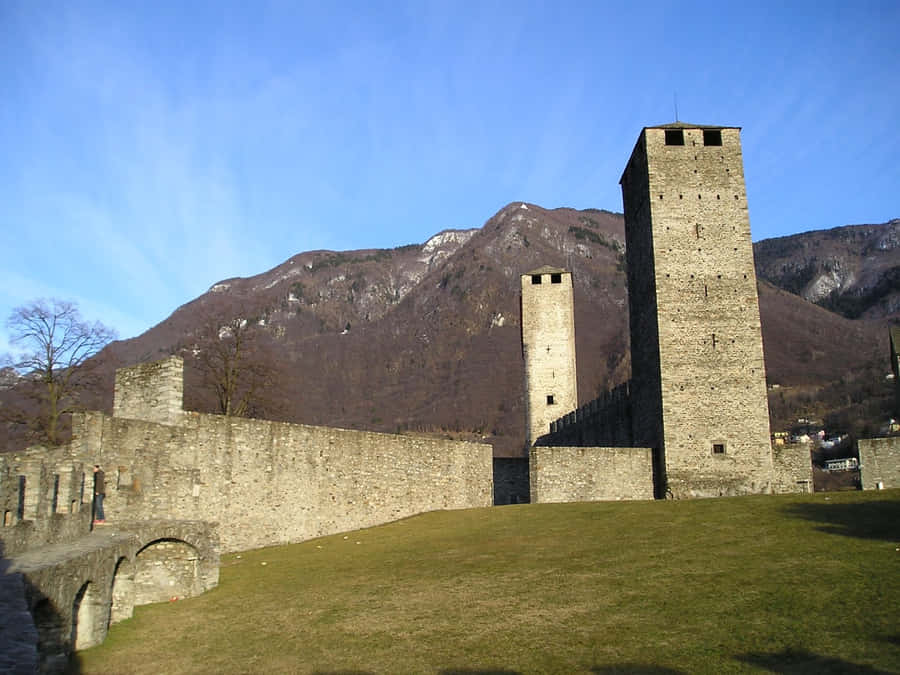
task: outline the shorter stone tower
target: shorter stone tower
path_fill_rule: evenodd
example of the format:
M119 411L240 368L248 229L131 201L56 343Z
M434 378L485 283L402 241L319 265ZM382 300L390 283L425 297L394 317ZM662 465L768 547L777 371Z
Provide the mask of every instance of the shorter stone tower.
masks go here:
M578 407L577 396L573 287L571 273L561 269L545 266L521 276L521 322L523 354L525 362L525 378L527 433L526 441L529 447L549 431L550 423L561 415Z

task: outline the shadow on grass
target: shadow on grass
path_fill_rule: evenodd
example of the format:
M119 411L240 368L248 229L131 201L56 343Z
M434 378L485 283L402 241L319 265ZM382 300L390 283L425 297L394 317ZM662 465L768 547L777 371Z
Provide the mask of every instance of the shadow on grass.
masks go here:
M439 675L521 675L519 671L515 671L503 669L479 669L446 669L439 671Z
M777 673L788 675L816 675L830 673L865 675L890 675L890 671L881 670L870 666L855 664L842 659L818 655L802 649L788 649L775 653L750 653L736 656L737 660Z
M591 668L591 672L597 675L684 675L683 671L676 670L671 668L660 666L629 663L623 664L616 664L605 666L596 666Z
M786 509L786 514L822 523L818 530L828 533L867 539L880 539L894 542L900 539L900 501L873 501L857 503L806 503L794 504Z

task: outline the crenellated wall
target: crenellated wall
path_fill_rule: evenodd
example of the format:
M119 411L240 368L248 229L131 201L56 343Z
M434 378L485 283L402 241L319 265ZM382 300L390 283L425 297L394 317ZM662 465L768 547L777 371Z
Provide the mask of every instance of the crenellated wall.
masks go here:
M35 447L22 452L0 455L0 538L7 556L40 546L73 541L90 531L93 490L92 466L81 459L73 457L68 447L50 449Z
M550 446L592 446L629 447L634 446L632 428L633 418L630 387L630 382L626 382L602 394L597 398L552 422L549 433L539 439L537 445Z

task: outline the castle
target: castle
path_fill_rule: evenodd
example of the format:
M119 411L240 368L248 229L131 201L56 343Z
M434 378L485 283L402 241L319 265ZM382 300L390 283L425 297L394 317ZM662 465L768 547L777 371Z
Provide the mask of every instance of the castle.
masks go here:
M112 416L94 411L73 416L73 440L66 446L0 456L0 540L3 546L0 598L13 598L5 613L20 618L0 638L0 670L6 658L50 671L61 667L70 651L102 642L110 624L128 617L136 604L194 595L217 584L219 553L287 543L379 524L429 510L485 507L497 502L497 471L490 446L419 435L397 435L200 414L182 410L183 363L174 357L118 371ZM770 446L761 333L738 128L675 124L643 129L622 178L626 226L633 379L580 408L577 400L572 279L568 271L545 266L522 276L522 343L526 375L529 496L533 502L711 496L808 490L811 485L809 451ZM96 463L106 469L108 528L91 531L91 468Z
M584 461L596 462L591 491L578 490L576 498L679 498L807 490L811 484L809 457L787 457L791 449L781 449L776 459L771 446L761 328L740 141L740 129L677 123L643 129L621 179L624 204L632 370L632 380L598 399L545 425L546 416L556 399L549 389L562 388L570 402L575 386L547 380L547 373L565 377L575 372L571 277L562 270L536 270L522 277L522 331L531 440L539 447L531 449L531 501L563 500L570 478L584 483ZM551 281L566 279L552 298L542 280L549 276ZM540 395L546 390L548 405L541 407ZM547 309L547 303L557 302L565 308ZM573 460L571 447L581 448Z

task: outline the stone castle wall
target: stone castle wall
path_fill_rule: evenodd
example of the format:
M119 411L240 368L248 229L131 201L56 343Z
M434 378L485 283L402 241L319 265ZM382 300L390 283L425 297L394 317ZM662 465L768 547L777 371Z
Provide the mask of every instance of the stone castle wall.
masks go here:
M521 276L521 322L523 355L525 360L527 437L528 446L549 432L551 422L562 414L577 407L577 384L575 350L574 306L572 276L566 270L544 267Z
M555 447L538 446L530 448L530 487L532 503L653 499L652 450L648 448L618 447Z
M84 413L73 419L73 453L90 461L99 461L106 472L107 492L105 507L108 520L176 519L217 521L223 552L294 542L334 533L372 526L430 510L489 506L493 503L492 446L417 436L403 436L192 413L184 413L182 425L172 426L148 421L110 417L101 413Z
M675 497L712 496L770 491L774 478L769 429L761 330L739 132L737 128L697 128L675 126L644 129L622 181L626 222L632 352L635 441L661 448L666 494Z
M878 438L861 439L857 442L859 455L859 469L863 490L871 490L880 488L887 489L900 487L900 436Z

